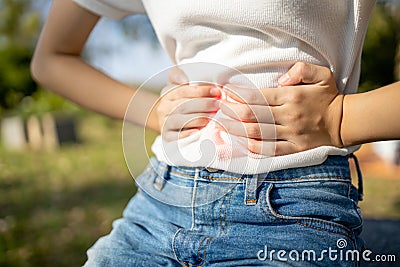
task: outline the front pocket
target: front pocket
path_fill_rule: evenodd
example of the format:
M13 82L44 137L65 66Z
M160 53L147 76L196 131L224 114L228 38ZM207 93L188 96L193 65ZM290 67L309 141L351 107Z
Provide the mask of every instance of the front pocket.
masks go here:
M343 181L321 180L319 181L308 181L280 183L271 183L266 190L261 205L267 208L267 214L277 220L295 221L301 225L322 230L334 231L340 233L344 233L351 235L353 229L360 227L362 223L361 217L357 211L357 207L354 202L349 196L351 186L351 182Z

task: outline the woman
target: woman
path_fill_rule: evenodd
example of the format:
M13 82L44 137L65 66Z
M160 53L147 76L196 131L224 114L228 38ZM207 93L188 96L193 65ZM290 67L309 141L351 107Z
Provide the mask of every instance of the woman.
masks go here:
M352 124L358 112L358 105L349 102L353 97L342 97L357 88L361 47L374 1L303 1L296 7L288 0L265 1L186 1L82 0L69 1L55 0L41 36L32 64L32 75L46 87L85 107L115 118L123 118L135 91L111 79L84 63L79 56L87 38L101 15L118 18L131 14L147 12L161 42L173 61L182 67L190 82L198 80L197 72L191 73L184 66L206 61L228 68L208 74L207 68L201 68L202 81L214 82L217 75L221 90L213 90L214 86L200 84L196 86L186 85L165 95L158 105L159 117L152 111L147 122L141 111L150 111L158 97L146 92L136 95L135 109L127 114L129 120L159 131L158 120L162 121L162 133L172 133L173 138L159 138L153 146L158 160L152 159L148 169L137 179L141 189L125 209L123 218L114 223L112 232L98 241L88 252L87 266L246 266L252 265L293 266L315 265L336 266L351 266L359 264L356 258L347 258L343 255L359 255L363 245L359 237L362 224L357 202L361 194L351 183L347 159L357 147L343 147L375 139L398 138L400 131L392 114L381 110L366 119L377 124L382 116L395 125L389 132L384 126L371 134L359 133ZM203 140L211 140L217 156L204 164L174 155L174 150L163 150L165 146L179 147L180 155L200 154ZM398 83L372 97L398 102ZM223 131L229 134L228 158L222 152L226 147L212 139ZM228 75L231 69L237 69L260 90L255 90L234 75ZM182 98L193 99L195 104L180 110L181 118L171 110L182 103ZM198 120L198 115L210 117L219 112L221 120L212 124L208 123L209 119ZM221 109L216 104L225 93L236 102L223 100ZM367 104L378 105L369 97L365 97ZM179 130L186 138L175 140ZM329 67L329 71L311 64ZM270 136L273 128L277 136Z

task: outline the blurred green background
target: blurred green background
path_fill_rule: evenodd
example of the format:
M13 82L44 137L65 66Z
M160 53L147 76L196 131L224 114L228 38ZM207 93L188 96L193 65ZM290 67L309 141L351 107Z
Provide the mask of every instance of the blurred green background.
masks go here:
M123 155L121 140L121 122L111 120L81 109L57 96L43 90L32 81L29 74L29 64L43 19L41 8L48 5L48 1L0 0L0 119L15 115L25 119L32 115L41 116L48 112L64 113L77 119L79 142L63 145L57 150L39 150L9 151L1 143L0 148L0 266L80 266L86 259L85 251L101 236L110 231L112 221L120 215L127 202L135 192L134 182L126 166ZM366 91L392 82L399 78L399 39L400 35L399 8L392 5L379 4L375 9L366 39L362 62L362 71L360 91ZM400 175L395 180L365 173L365 200L360 204L365 217L383 219L400 219ZM154 46L155 40L153 34L143 37L137 37L139 26L123 20L120 27L131 30L123 32L137 38L147 38L149 43ZM144 155L138 155L137 161L138 171L145 167L147 159ZM150 133L150 141L155 135Z

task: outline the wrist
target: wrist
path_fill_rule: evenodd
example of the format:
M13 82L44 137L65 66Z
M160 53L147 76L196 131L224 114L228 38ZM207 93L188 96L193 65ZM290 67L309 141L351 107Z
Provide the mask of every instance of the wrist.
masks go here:
M354 109L354 104L358 104L353 102L353 98L357 95L354 94L350 95L346 95L343 100L342 111L341 125L340 130L340 134L343 145L344 146L350 146L358 144L354 138L355 136L353 132L354 132L354 126L356 127L354 119L351 115L355 112Z
M161 133L162 123L161 119L160 121L159 110L159 106L160 102L158 101L153 105L152 109L151 109L146 122L145 127L154 131L158 133Z
M343 103L343 112L341 130L341 136L344 146L351 146L373 141L372 134L379 127L375 124L378 122L382 122L384 120L382 118L376 119L377 108L374 108L377 102L376 98L370 96L371 91L366 93L356 94L351 94L346 96ZM383 126L381 127L389 127L387 125ZM373 125L372 121L376 122Z
M335 146L340 148L345 146L342 137L343 114L345 95L339 94L338 94L331 103L329 108L328 111L328 129L331 139L331 143Z

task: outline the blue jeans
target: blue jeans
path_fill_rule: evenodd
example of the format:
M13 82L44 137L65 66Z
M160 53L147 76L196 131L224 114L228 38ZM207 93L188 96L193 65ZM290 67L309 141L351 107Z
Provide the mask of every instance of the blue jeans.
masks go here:
M171 167L152 159L148 167L137 180L140 189L127 206L121 219L114 221L112 233L99 239L88 251L88 260L84 266L278 266L358 266L357 255L361 258L362 240L358 237L361 231L362 221L357 204L360 192L351 184L348 157L330 156L322 165L290 169L255 175L241 175L208 169Z

